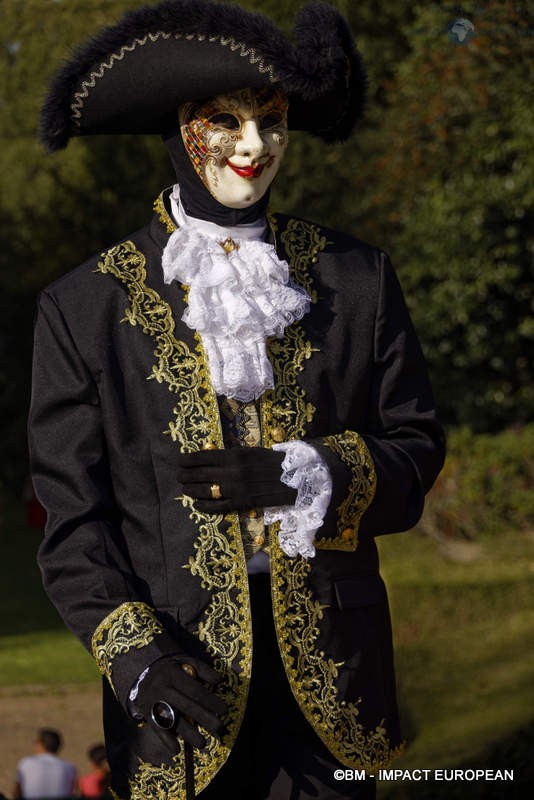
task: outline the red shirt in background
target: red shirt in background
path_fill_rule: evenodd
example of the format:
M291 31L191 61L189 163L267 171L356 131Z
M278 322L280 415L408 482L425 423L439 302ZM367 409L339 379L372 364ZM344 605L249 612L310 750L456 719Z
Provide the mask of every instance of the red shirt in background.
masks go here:
M108 776L99 772L93 772L79 778L79 785L82 796L88 798L99 798L108 787Z

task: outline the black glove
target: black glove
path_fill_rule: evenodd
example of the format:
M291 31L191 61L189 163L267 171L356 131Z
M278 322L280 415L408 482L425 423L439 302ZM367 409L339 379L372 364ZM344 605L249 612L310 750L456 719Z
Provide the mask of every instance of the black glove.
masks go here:
M145 678L141 681L135 703L136 708L143 714L145 721L150 723L170 750L177 752L177 737L183 738L185 742L195 747L203 747L205 742L195 725L199 724L213 735L219 735L223 726L220 718L227 712L226 703L213 692L213 688L221 681L221 675L199 659L179 656L168 656L158 660L151 665ZM168 729L163 728L156 724L153 714L163 722L167 721ZM165 714L165 704L170 707L170 714Z
M183 484L183 493L196 499L195 506L200 511L213 514L225 512L294 504L298 491L280 482L282 472L281 465L286 455L268 448L256 447L235 447L230 449L218 449L201 451L189 454L181 454L177 456L178 470L178 481ZM213 496L218 494L220 489L220 500Z

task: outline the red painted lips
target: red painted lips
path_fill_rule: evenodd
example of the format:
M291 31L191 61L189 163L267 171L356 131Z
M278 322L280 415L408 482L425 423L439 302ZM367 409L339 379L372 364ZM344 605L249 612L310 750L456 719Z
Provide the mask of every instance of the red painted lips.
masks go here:
M258 178L266 167L270 167L274 160L274 156L272 156L265 162L252 166L241 167L234 164L231 161L227 159L227 164L235 173L244 178L250 180Z

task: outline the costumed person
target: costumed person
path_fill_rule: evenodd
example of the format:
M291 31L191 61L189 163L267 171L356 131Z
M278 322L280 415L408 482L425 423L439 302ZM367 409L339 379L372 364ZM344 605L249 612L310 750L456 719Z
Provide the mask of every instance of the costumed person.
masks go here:
M162 135L176 171L176 184L160 194L151 224L70 272L41 292L35 331L33 387L29 427L33 482L49 518L39 557L46 590L66 622L93 654L103 676L106 748L116 797L137 800L191 798L373 798L375 781L337 780L339 767L372 771L389 764L400 748L389 612L374 536L412 528L421 515L425 495L443 464L444 444L421 351L388 255L375 246L298 218L268 213L269 189L286 148L288 129L305 130L329 143L348 138L361 114L367 89L364 67L346 20L329 4L313 3L300 10L291 42L266 18L231 5L195 0L173 0L133 12L85 45L55 77L41 115L41 137L50 151L63 149L73 135L151 133Z

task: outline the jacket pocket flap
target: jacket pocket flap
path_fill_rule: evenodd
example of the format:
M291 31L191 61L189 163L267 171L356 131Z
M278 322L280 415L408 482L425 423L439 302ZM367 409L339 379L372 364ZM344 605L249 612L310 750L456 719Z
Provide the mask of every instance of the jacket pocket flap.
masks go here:
M379 574L362 574L337 579L334 583L334 587L338 606L341 610L372 605L382 602L386 599L386 590L385 585Z

